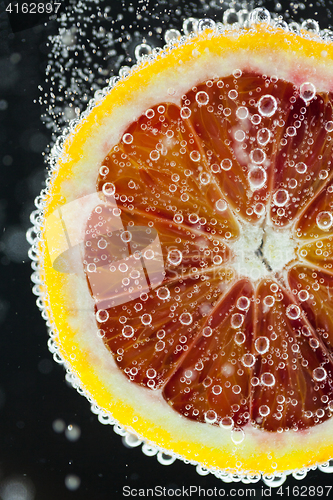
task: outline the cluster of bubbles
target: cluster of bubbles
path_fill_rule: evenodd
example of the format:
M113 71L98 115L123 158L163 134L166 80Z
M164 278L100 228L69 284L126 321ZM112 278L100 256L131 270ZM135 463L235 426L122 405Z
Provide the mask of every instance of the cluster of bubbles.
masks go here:
M271 13L261 5L262 1L248 1L245 8L243 3L213 0L208 4L192 2L190 8L186 1L178 0L176 10L163 0L152 6L148 0L144 0L136 7L123 1L111 6L94 0L80 0L73 6L71 2L64 8L64 12L58 17L59 31L57 35L50 37L50 51L46 74L45 86L40 87L41 95L39 100L45 111L42 119L54 134L54 142L60 131L72 120L78 118L94 94L107 86L111 87L118 79L128 76L132 66L146 58L153 57L164 43L172 45L187 37L206 29L216 29L222 31L228 27L242 28L258 22L298 33L303 29L328 41L333 40L333 33L327 28L321 30L316 20L302 18L302 4L294 3L281 14L282 8L280 2L274 5L275 12ZM328 8L322 14L322 20L328 20L332 14ZM293 18L300 18L301 22L296 22ZM303 89L310 95L311 89ZM318 5L319 11L325 7Z

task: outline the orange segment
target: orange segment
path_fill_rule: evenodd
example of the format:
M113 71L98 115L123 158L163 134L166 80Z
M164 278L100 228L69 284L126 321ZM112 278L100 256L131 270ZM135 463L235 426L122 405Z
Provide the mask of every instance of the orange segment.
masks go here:
M332 363L331 352L327 350L324 344L317 340L317 330L309 324L308 316L302 311L300 302L294 299L291 293L279 286L274 282L266 282L259 287L257 296L260 300L256 326L256 334L254 343L255 351L262 352L253 371L253 382L254 388L252 398L253 406L252 417L259 426L268 430L281 432L290 429L297 430L310 427L319 422L325 420L331 416L331 408L326 405L332 400ZM299 269L295 268L290 272L290 276L294 276ZM296 285L290 282L293 291Z
M45 204L40 255L46 309L60 353L89 398L124 427L165 450L212 469L227 470L241 474L283 472L308 467L332 458L332 435L333 389L330 252L331 210L331 148L333 48L323 42L260 26L242 31L206 32L166 51L151 62L142 64L106 94L68 137L52 176Z

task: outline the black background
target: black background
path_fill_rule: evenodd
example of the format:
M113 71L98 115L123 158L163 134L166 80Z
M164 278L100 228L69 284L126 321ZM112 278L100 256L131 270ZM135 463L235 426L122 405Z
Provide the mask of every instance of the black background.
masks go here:
M232 488L240 489L236 498L246 497L246 489L256 488L256 498L262 498L262 482L251 485L239 483L226 484L211 475L200 477L194 467L178 461L168 467L160 465L155 458L146 457L139 448L127 449L110 426L103 426L91 412L89 403L77 394L65 381L63 368L55 363L47 348L47 335L45 323L36 306L30 279L31 270L25 233L30 226L29 215L34 208L33 201L43 186L45 175L44 152L51 140L51 132L41 122L42 107L34 102L41 95L38 85L43 85L48 49L46 45L48 35L56 33L58 26L56 20L9 18L5 10L5 2L0 2L0 404L0 499L5 500L87 500L122 499L122 487L128 485L134 488L161 486L171 489L192 485L204 488L224 488L227 496ZM272 492L271 498L285 498L293 496L285 487L333 484L333 477L316 470L308 473L306 479L301 482L290 476L283 486L284 496L276 496L276 490ZM71 442L63 432L58 433L53 430L53 422L60 418L66 425L75 424L82 430L79 439ZM80 487L73 491L66 487L65 478L72 473L81 480ZM325 28L330 19L319 10L319 19ZM182 2L170 1L175 5Z

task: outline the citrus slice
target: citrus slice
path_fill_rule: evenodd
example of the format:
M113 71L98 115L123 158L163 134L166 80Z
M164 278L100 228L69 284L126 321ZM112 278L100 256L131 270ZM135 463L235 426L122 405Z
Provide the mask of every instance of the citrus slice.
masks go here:
M292 33L260 23L246 29L215 29L211 28L170 46L138 66L112 88L102 92L55 153L57 157L50 176L47 192L38 200L44 216L39 220L40 238L38 245L44 314L52 326L52 348L73 374L74 382L102 414L110 415L128 430L161 449L209 469L243 474L283 472L307 468L330 459L333 454L332 259L333 209L332 152L333 110L332 105L333 47L315 35Z

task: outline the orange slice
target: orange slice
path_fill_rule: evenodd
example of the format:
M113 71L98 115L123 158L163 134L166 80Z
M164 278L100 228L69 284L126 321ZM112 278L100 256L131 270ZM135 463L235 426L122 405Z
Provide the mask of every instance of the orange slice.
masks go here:
M242 474L288 472L328 461L333 455L332 260L333 211L332 156L333 111L332 106L333 47L314 35L298 35L258 24L250 29L217 31L209 30L165 49L150 60L142 63L112 88L97 96L94 104L66 138L50 176L48 188L41 201L43 212L38 246L44 313L52 327L52 347L73 375L75 383L103 414L111 415L122 426L165 451L209 469Z

